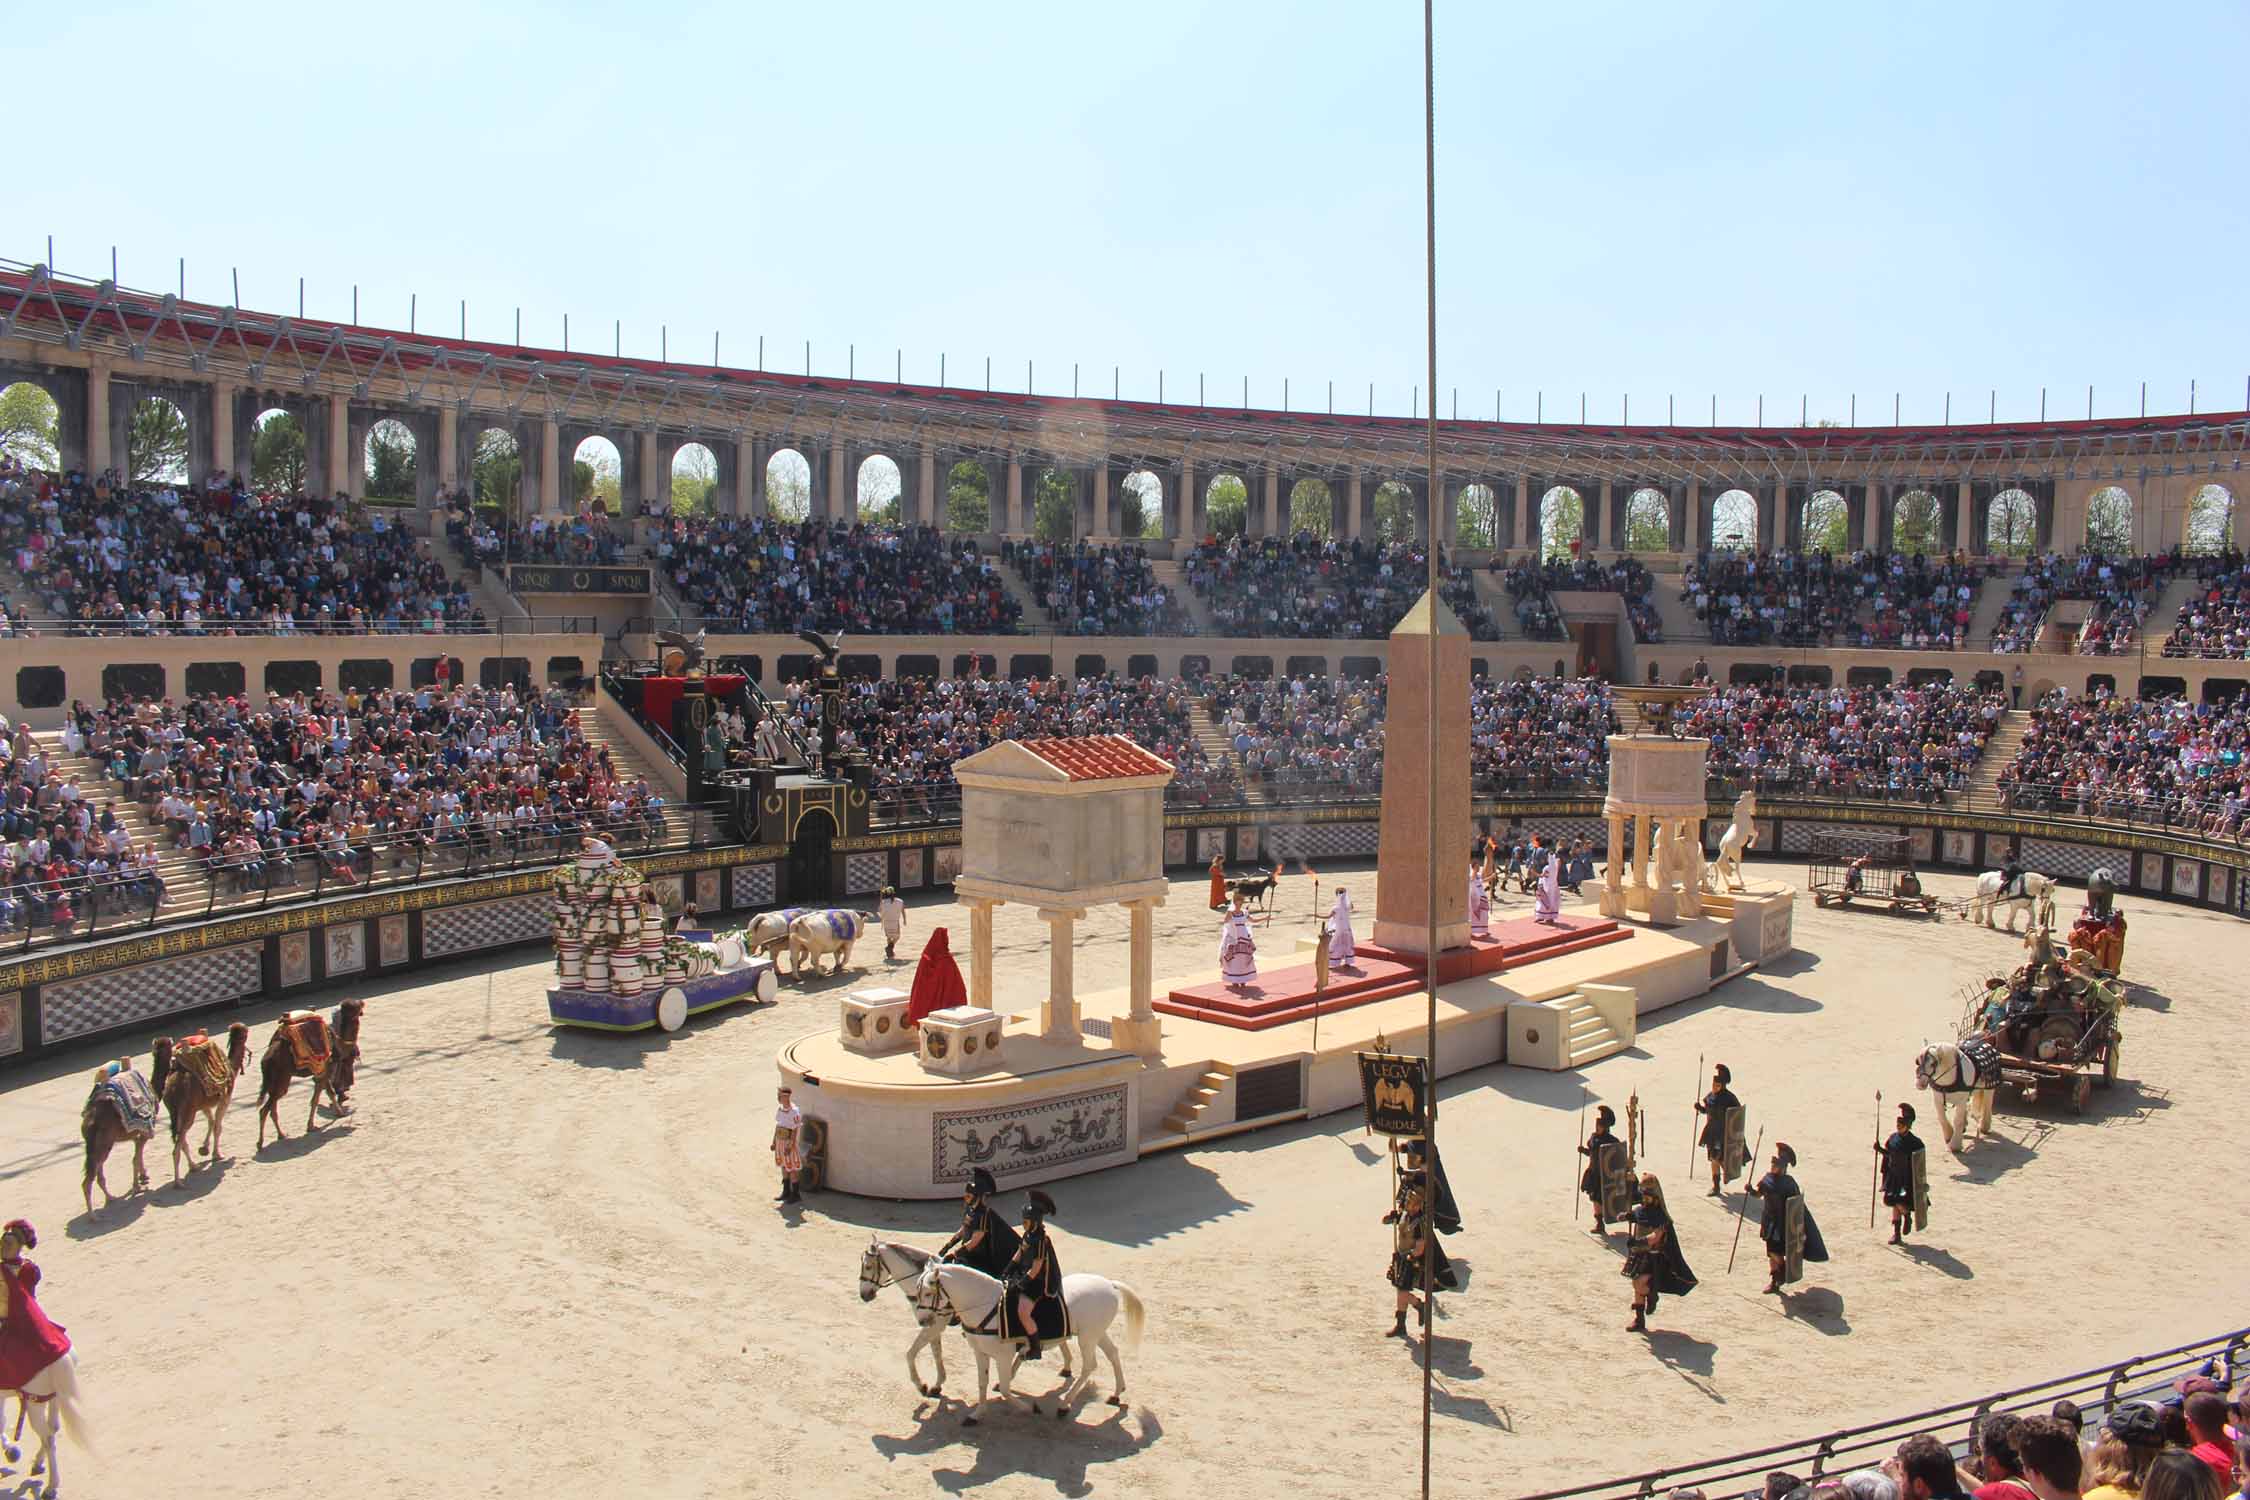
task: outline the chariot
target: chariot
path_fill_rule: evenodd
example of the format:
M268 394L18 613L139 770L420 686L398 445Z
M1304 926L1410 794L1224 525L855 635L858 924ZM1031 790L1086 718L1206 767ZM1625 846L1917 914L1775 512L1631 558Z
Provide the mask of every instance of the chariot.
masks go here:
M1816 906L1864 904L1886 907L1896 914L1935 915L1939 901L1924 890L1915 870L1909 837L1905 833L1824 829L1813 831L1809 858L1810 882Z
M2113 979L2047 962L2029 966L2011 980L1995 980L1972 1010L1965 1029L1988 1038L1999 1054L2000 1083L2019 1087L2028 1100L2046 1094L2063 1096L2075 1113L2084 1113L2094 1086L2110 1087L2118 1076L2123 990Z

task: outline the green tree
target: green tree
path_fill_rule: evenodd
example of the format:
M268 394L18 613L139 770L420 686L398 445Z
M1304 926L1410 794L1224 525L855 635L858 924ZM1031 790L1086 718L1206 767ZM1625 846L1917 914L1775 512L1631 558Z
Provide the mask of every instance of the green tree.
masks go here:
M1584 502L1578 492L1568 486L1560 486L1549 491L1541 503L1541 554L1547 560L1568 559L1571 555L1571 544L1583 538Z
M1806 502L1801 523L1805 550L1842 555L1850 550L1848 504L1833 491L1820 491Z
M1222 474L1211 482L1206 495L1206 516L1209 530L1219 537L1240 536L1246 531L1248 500L1247 485L1238 475Z
M903 478L895 462L878 454L861 464L857 484L857 515L863 523L873 526L894 527L899 524L902 510Z
M1636 490L1628 499L1625 514L1624 550L1635 553L1664 552L1671 549L1670 508L1663 492L1650 488Z
M2120 554L2132 551L2132 499L2122 487L2112 485L2103 488L2089 499L2086 515L2085 545L2087 549L2112 554Z
M260 414L254 425L251 448L251 480L256 489L272 492L293 493L303 490L307 472L305 434L296 419L286 412L276 409Z
M188 420L178 407L168 400L152 397L136 402L129 420L127 449L128 471L134 482L182 483L188 479L187 461L189 437Z
M1989 555L2018 558L2028 557L2033 548L2036 531L2036 507L2030 496L2020 489L2009 489L1995 496L1988 507L1985 550Z
M1118 499L1117 529L1120 536L1129 539L1161 539L1163 522L1161 483L1154 475L1144 471L1133 471L1121 483Z
M417 453L411 430L395 419L385 419L375 424L369 433L366 457L367 479L365 490L368 499L412 503L417 497Z
M1070 477L1051 469L1043 469L1037 478L1034 494L1034 535L1044 541L1067 541L1073 536L1076 519L1076 492Z
M1291 533L1304 532L1325 539L1334 534L1334 493L1327 482L1317 478L1298 479L1292 486L1289 495L1288 523Z
M670 504L672 512L682 516L708 514L714 510L718 485L716 459L709 449L698 443L688 443L677 450L674 457L670 488Z
M982 464L964 460L955 463L948 472L946 499L946 528L951 532L980 533L992 530L989 474Z
M59 439L60 435L59 410L55 401L42 387L27 381L8 386L0 395L0 454L39 469L54 470L60 467Z
M766 492L768 513L775 519L790 524L801 522L808 517L811 491L810 463L792 450L785 450L769 462Z
M1489 549L1495 545L1497 497L1490 487L1480 483L1466 485L1456 499L1455 534L1459 547Z
M2208 555L2223 551L2231 544L2232 496L2223 485L2208 483L2199 488L2190 499L2184 537L2184 550L2192 555Z
M1944 550L1940 525L1941 507L1936 497L1924 490L1912 490L1898 497L1893 508L1893 547L1895 551L1908 554L1928 554Z
M520 451L514 435L502 429L488 428L478 434L471 466L472 491L477 505L498 507L507 515L515 515L519 508L523 467Z
M572 464L572 496L574 503L616 513L621 510L620 462L614 448L605 441L590 439L580 445Z
M1396 481L1386 481L1377 488L1370 504L1371 522L1375 539L1383 542L1414 541L1420 533L1413 493L1407 485Z

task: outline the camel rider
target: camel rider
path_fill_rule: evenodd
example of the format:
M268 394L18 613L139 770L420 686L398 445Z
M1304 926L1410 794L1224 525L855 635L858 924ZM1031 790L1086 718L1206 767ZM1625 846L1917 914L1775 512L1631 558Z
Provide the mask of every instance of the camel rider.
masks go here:
M1016 1254L1019 1240L1013 1228L990 1206L989 1198L996 1190L996 1181L986 1168L972 1168L964 1190L964 1214L960 1228L939 1251L939 1258L967 1266L1000 1280Z
M1024 1206L1020 1241L1003 1277L1008 1290L1016 1294L1019 1323L1026 1342L1025 1359L1037 1362L1042 1356L1042 1340L1062 1338L1065 1334L1062 1277L1044 1221L1057 1207L1052 1198L1040 1189L1032 1189Z

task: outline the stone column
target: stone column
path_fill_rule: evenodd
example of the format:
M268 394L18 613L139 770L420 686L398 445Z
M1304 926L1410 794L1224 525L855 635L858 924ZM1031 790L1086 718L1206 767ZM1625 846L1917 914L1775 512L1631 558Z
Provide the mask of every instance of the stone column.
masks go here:
M1346 488L1344 537L1348 540L1357 538L1361 535L1363 504L1361 472L1355 467L1348 474Z
M549 418L541 423L540 454L541 472L539 478L542 509L551 514L563 512L567 507L568 496L561 472L559 424Z
M340 396L331 396L327 401L328 417L328 488L333 493L348 493L352 454L349 433L349 404Z
M1276 462L1269 460L1266 467L1264 491L1264 535L1271 536L1283 535L1280 505L1280 471Z
M1622 814L1612 813L1607 818L1608 838L1599 908L1602 915L1613 918L1625 917L1626 909L1622 887L1622 874L1627 852L1625 837L1625 819Z
M1871 478L1865 486L1854 546L1859 550L1875 550L1882 506L1882 485Z
M1684 552L1692 555L1702 550L1705 530L1701 516L1702 502L1702 489L1701 480L1690 480L1687 488L1685 502L1686 519Z
M1007 461L1003 515L998 530L1005 534L1020 534L1030 529L1023 522L1023 469L1020 457L1011 455Z
M239 387L221 381L213 386L210 399L211 417L210 469L220 473L231 473L235 466L235 436L234 425ZM190 474L191 482L200 484L207 476Z
M934 449L924 447L918 459L918 494L914 508L916 513L910 520L944 530L943 497L938 487Z
M1040 1010L1040 1034L1049 1041L1075 1041L1080 1037L1079 1011L1074 990L1074 924L1085 915L1084 910L1039 908L1038 916L1050 925L1050 993Z
M453 490L459 483L459 414L457 405L450 401L441 404L439 411L437 470L439 487L443 490Z
M1645 813L1634 814L1635 833L1632 866L1634 884L1645 892L1651 885L1650 864L1653 842L1653 819Z
M1194 475L1194 463L1192 457L1183 455L1179 470L1178 488L1175 501L1176 530L1175 539L1184 542L1186 547L1191 547L1200 541L1203 533L1201 513Z
M857 520L856 487L856 474L849 474L845 449L841 439L831 442L827 491L827 514L830 519L843 519L848 522Z
M657 436L653 428L641 430L638 437L639 461L639 493L637 497L620 496L620 509L624 510L627 499L635 499L636 511L645 514L654 507L658 495L659 467L657 456ZM662 477L668 484L669 472L665 470Z
M97 475L113 466L115 459L110 421L110 366L107 361L97 358L90 361L86 378L86 468L90 474Z
M1110 468L1106 456L1097 460L1091 469L1092 509L1091 537L1098 541L1113 536L1110 505Z
M1161 1053L1160 1024L1153 1010L1153 908L1163 900L1161 896L1124 902L1130 918L1129 973L1129 1016L1112 1020L1112 1047L1120 1051L1131 1051L1150 1058Z
M1957 483L1955 507L1955 547L1964 553L1982 550L1982 538L1972 538L1973 510L1971 481L1964 479Z
M1470 833L1469 720L1469 636L1449 608L1426 592L1391 632L1390 685L1386 709L1374 946L1420 955L1428 953L1433 925L1437 950L1469 946L1465 884L1458 875L1467 865ZM1451 875L1436 881L1436 910L1431 910L1427 872L1432 866ZM1430 795L1434 781L1438 807L1434 834L1431 825Z
M971 929L970 957L971 961L967 1003L975 1007L990 1008L992 995L993 949L993 908L997 903L985 899L963 898L970 909Z

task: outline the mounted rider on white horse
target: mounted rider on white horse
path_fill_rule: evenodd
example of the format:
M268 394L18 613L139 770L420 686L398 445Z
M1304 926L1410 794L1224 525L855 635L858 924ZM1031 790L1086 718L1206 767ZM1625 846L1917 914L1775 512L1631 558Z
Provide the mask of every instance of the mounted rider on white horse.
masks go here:
M1996 907L2007 906L2007 931L2016 932L2016 917L2020 911L2030 919L2030 925L2051 929L2055 920L2053 893L2059 883L2051 876L2024 868L2018 860L2011 858L2003 870L1985 872L1978 880L1976 891L1962 909L1963 920L1978 920L1988 927L1994 927L1993 914Z

